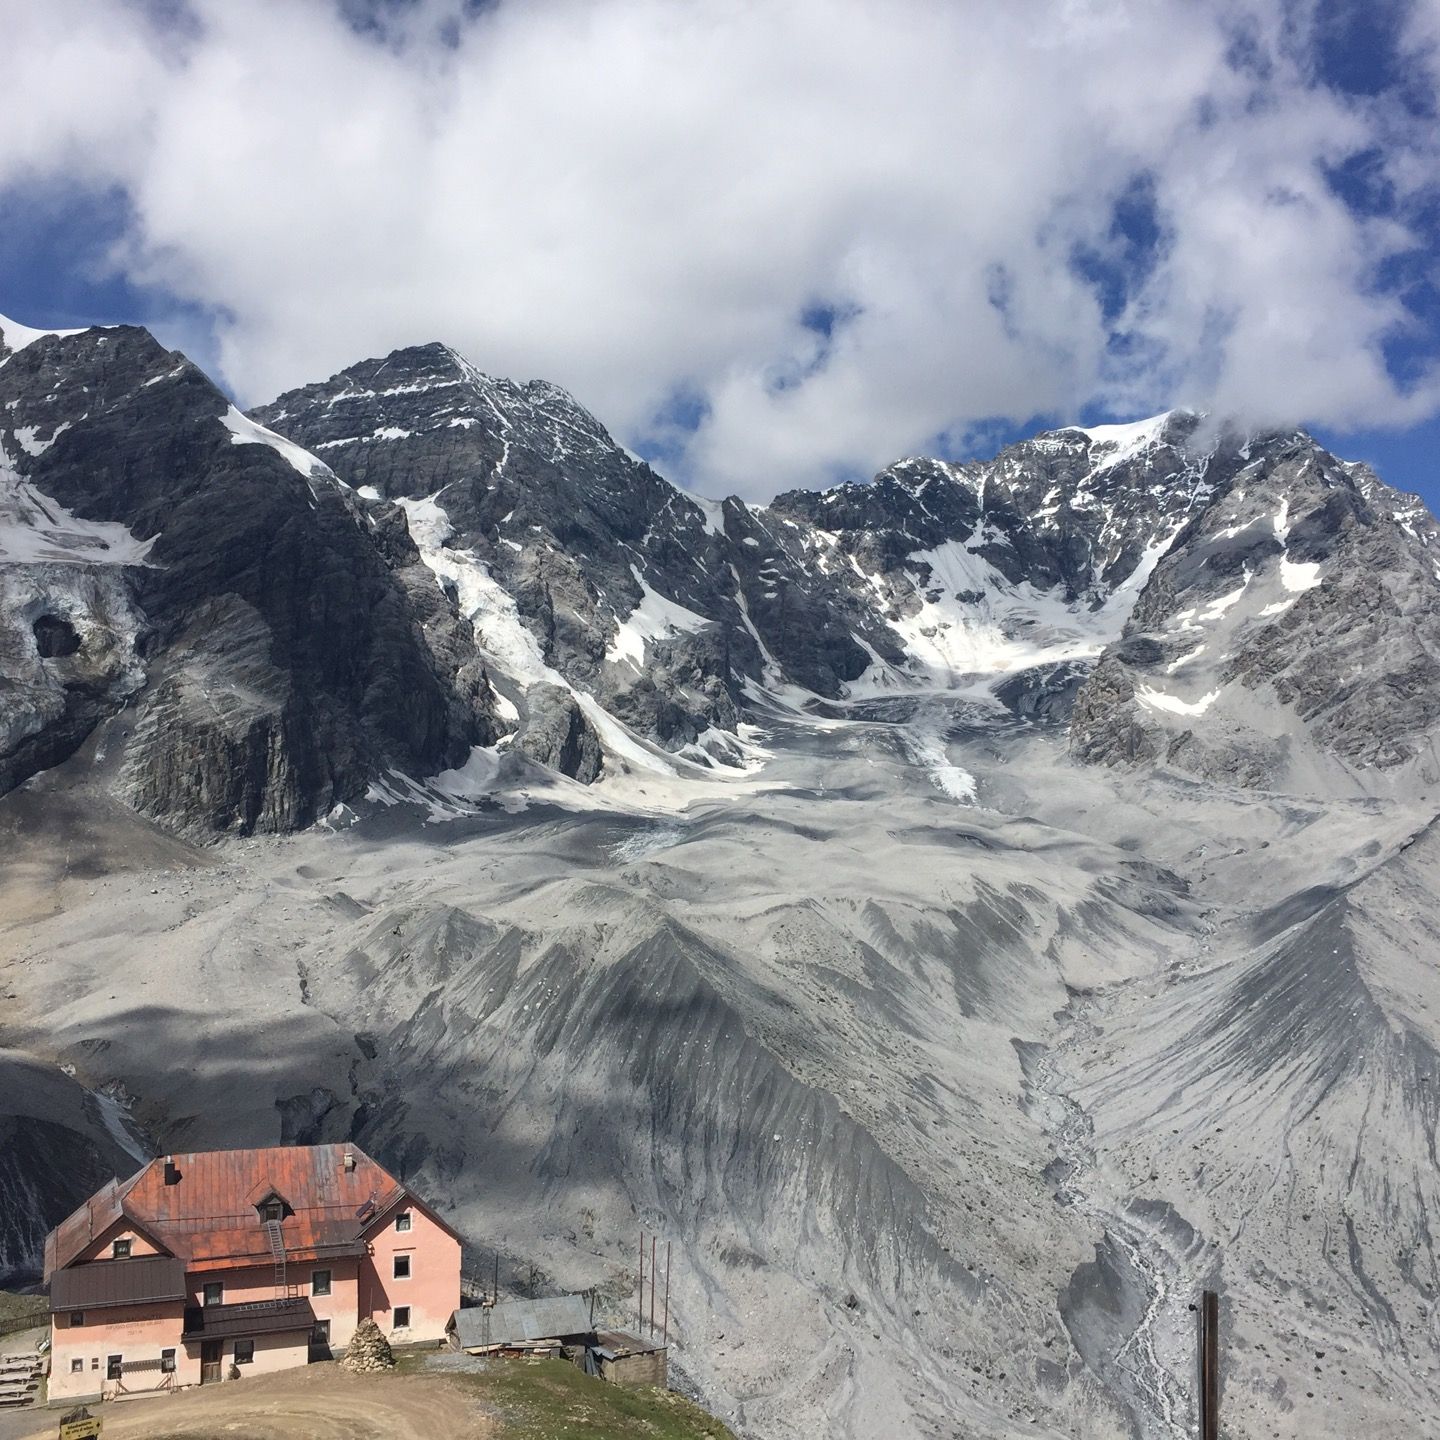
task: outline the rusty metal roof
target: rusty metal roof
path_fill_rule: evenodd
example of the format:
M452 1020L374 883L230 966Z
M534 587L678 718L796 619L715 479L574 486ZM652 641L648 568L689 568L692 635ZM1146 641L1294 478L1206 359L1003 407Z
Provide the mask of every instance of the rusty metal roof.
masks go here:
M184 1261L169 1257L143 1257L127 1260L114 1260L57 1271L52 1278L50 1305L52 1311L90 1310L128 1304L185 1300L186 1294Z
M295 1331L307 1331L314 1325L316 1318L310 1299L302 1297L294 1297L285 1299L241 1304L198 1307L187 1311L182 1339L213 1339Z
M207 1269L265 1262L271 1252L254 1205L273 1190L281 1194L292 1211L281 1223L287 1256L300 1260L353 1252L370 1225L402 1201L416 1205L448 1231L449 1226L356 1145L342 1144L213 1151L171 1155L178 1180L165 1184L166 1162L156 1158L127 1182L111 1182L51 1233L46 1246L46 1277L71 1264L106 1230L123 1218L170 1254ZM353 1155L353 1168L346 1170L345 1155Z

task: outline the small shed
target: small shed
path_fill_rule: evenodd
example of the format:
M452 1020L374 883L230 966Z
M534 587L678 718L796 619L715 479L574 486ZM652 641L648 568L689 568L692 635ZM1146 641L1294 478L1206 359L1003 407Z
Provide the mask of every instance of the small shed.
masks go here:
M625 1331L603 1331L596 1334L594 1348L601 1377L609 1382L630 1386L656 1386L665 1389L668 1385L667 1347Z
M446 1329L451 1347L473 1354L502 1353L557 1354L568 1347L584 1347L591 1343L593 1332L589 1301L582 1294L533 1300L506 1300L492 1305L467 1308L455 1311Z

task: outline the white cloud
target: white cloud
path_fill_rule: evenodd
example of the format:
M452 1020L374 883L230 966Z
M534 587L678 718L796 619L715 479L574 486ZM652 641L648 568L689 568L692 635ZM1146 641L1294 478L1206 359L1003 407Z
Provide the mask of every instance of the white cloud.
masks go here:
M194 24L177 24L176 6L104 0L0 0L11 58L6 108L22 122L0 128L0 184L53 173L128 190L137 222L119 260L132 275L232 315L219 336L225 375L250 402L401 344L442 337L487 370L563 382L626 439L654 432L673 393L702 395L709 409L676 466L696 488L763 494L844 468L866 470L989 416L1073 415L1092 401L1138 410L1184 401L1263 419L1345 424L1411 420L1440 403L1435 383L1405 395L1386 372L1378 345L1407 319L1398 301L1372 293L1375 264L1414 242L1398 224L1357 220L1327 189L1318 169L1383 138L1394 174L1427 185L1421 142L1380 106L1350 104L1312 85L1281 47L1280 0L1051 0L1024 5L888 0L507 0L460 24L458 0L425 0L389 11L386 35L358 34L323 0L193 0ZM1165 234L1161 257L1120 318L1133 343L1117 357L1095 293L1070 264L1075 246L1105 247L1114 200L1140 175L1150 175ZM1234 31L1243 23L1275 61L1263 83L1226 63ZM825 344L801 317L820 303L849 311ZM1416 21L1416 49L1434 34Z

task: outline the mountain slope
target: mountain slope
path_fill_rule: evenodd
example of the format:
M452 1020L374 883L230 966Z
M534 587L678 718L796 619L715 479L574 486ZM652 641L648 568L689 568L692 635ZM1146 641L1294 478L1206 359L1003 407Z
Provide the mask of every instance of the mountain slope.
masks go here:
M156 1148L355 1138L431 1194L510 1288L597 1288L629 1314L640 1228L674 1242L673 1361L740 1432L770 1440L1074 1435L1174 1440L1193 1432L1193 1298L1205 1286L1222 1292L1226 1430L1237 1437L1414 1436L1440 1408L1440 1257L1435 1250L1439 908L1435 524L1421 507L1299 434L1238 435L1182 411L1127 426L1057 429L968 465L911 458L861 484L754 505L689 498L625 452L563 391L487 378L440 345L395 352L239 417L197 371L135 330L44 337L0 358L5 756L15 788L0 797L0 1039L10 1071L67 1075L14 1116L25 1159L0 1176L0 1235L16 1268L61 1197L35 1170L124 1163L105 1139ZM249 826L303 833L238 842Z
M7 686L0 721L0 789L64 760L113 716L104 747L116 790L142 811L206 828L286 830L310 823L340 801L357 797L384 765L426 771L452 764L497 734L487 688L467 631L432 592L406 582L418 558L402 526L385 536L363 516L324 465L242 417L196 367L131 326L37 339L0 361L0 615Z
M1183 770L1244 785L1289 789L1311 785L1316 764L1333 757L1356 769L1396 770L1423 755L1434 762L1433 731L1440 712L1440 531L1417 498L1394 493L1364 467L1338 461L1302 434L1237 445L1211 463L1215 499L1183 532L1134 606L1120 642L1109 649L1077 705L1072 744L1080 758L1104 761L1163 758Z

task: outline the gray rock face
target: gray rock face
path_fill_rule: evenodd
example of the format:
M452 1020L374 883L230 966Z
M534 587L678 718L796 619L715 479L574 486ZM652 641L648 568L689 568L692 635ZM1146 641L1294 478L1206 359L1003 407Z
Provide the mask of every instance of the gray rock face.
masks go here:
M254 411L254 418L311 448L374 505L393 499L415 519L429 521L432 560L441 548L464 557L510 596L528 656L510 668L519 687L558 683L580 687L673 749L692 743L712 726L734 729L734 678L727 650L704 635L711 618L734 608L727 596L732 586L701 508L615 444L599 423L560 389L540 381L520 385L482 375L450 350L437 344L397 352L383 361L368 361ZM665 654L646 654L641 640L622 653L611 649L621 621L645 601L647 575L662 588L679 629L659 623L652 638L665 637ZM489 635L500 653L518 637ZM743 644L755 669L759 660L747 635ZM554 707L541 701L547 726Z
M532 688L527 697L528 705L527 723L517 745L522 752L541 764L587 784L598 778L603 768L603 756L598 739L572 694L558 686L541 684Z
M32 1282L41 1276L45 1234L114 1176L134 1173L144 1152L140 1135L126 1132L123 1108L112 1098L89 1093L71 1077L12 1050L0 1049L0 1286Z
M472 744L493 742L498 732L483 671L467 627L433 590L405 581L419 559L407 542L385 553L370 535L371 520L324 468L247 423L197 369L138 329L123 327L38 340L0 363L3 537L0 555L0 788L66 759L103 722L128 707L109 748L121 794L145 812L198 828L285 830L310 823L336 803L363 794L371 776L388 765L423 772L461 762Z
M997 644L1042 661L1066 654L1065 637L1096 630L1108 637L1123 620L1102 613L1205 495L1190 445L1199 421L1180 413L1125 433L1061 431L1012 448L987 464L956 466L923 460L901 462L867 485L787 495L760 511L732 498L719 505L685 496L617 446L595 419L555 386L488 378L443 346L431 344L370 361L257 409L253 417L318 453L376 506L391 498L404 508L437 575L459 584L476 571L506 594L522 633L502 635L492 596L472 589L462 600L499 667L506 649L515 687L557 682L590 695L628 726L672 752L722 757L755 690L790 685L831 700L874 689L954 683L965 670L985 670Z
M1360 771L1415 761L1440 713L1440 638L1435 619L1434 525L1419 506L1295 434L1243 440L1180 411L1135 425L1051 431L978 463L902 460L868 484L784 495L764 509L687 497L617 445L594 417L554 385L492 379L440 344L364 362L254 412L309 453L246 425L189 363L126 329L36 341L0 364L10 532L27 538L1 572L0 641L6 677L0 783L12 785L65 759L110 716L128 711L107 754L122 792L148 813L221 829L294 829L357 795L389 768L419 781L516 732L516 752L586 783L631 769L640 746L679 774L743 761L742 724L775 706L981 687L1027 724L1072 719L1072 754L1087 763L1164 765L1249 788L1296 782L1319 763Z
M1247 445L1222 445L1205 469L1211 498L1156 567L1116 642L1110 646L1076 701L1071 748L1083 760L1111 763L1161 759L1185 771L1244 786L1286 787L1329 759L1358 771L1394 769L1430 752L1440 706L1440 596L1435 559L1440 533L1418 499L1392 491L1363 467L1338 461L1305 436L1275 436Z

